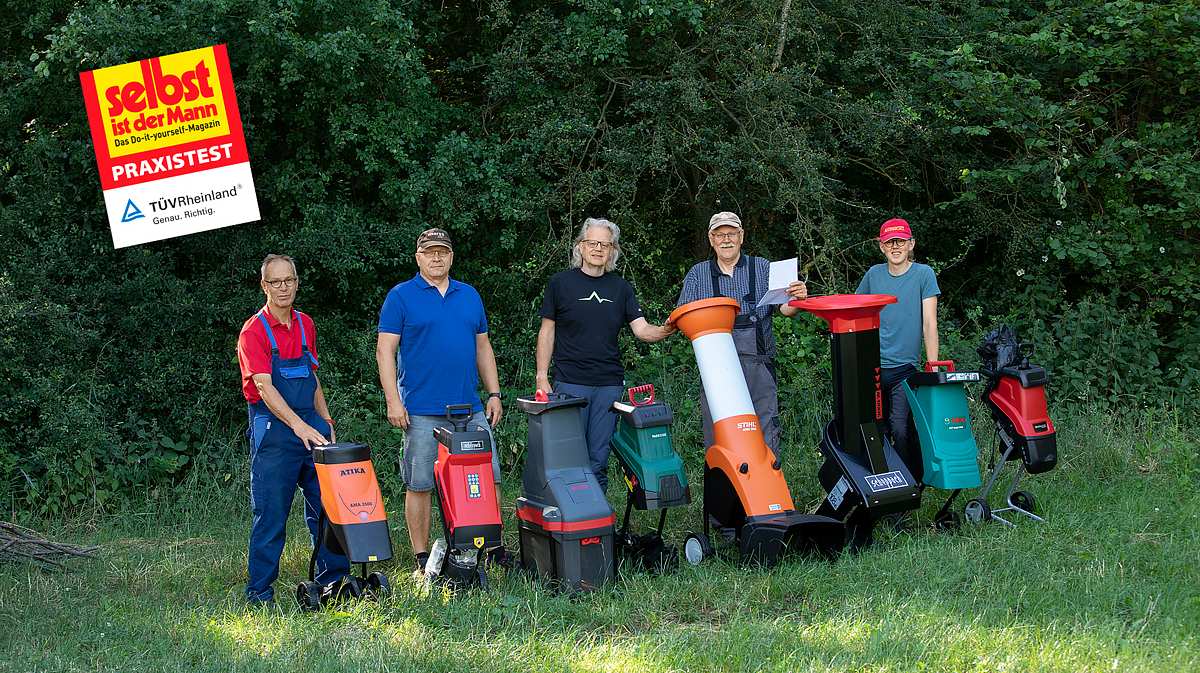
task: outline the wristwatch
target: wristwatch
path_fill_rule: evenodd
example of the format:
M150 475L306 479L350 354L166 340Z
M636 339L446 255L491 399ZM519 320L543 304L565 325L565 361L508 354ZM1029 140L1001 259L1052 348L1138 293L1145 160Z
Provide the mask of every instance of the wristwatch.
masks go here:
M500 392L490 392L487 396L489 400L490 398L502 399L504 395Z

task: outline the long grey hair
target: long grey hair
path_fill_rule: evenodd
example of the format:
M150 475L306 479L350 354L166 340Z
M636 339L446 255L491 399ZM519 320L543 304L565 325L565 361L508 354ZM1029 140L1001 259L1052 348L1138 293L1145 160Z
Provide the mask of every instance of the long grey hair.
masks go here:
M620 231L618 225L606 219L592 218L587 218L583 223L574 241L571 251L571 264L573 268L581 268L583 261L580 245L590 228L605 228L609 230L612 236L612 246L611 253L605 266L605 271L610 272L614 270L620 254L620 247L619 243Z

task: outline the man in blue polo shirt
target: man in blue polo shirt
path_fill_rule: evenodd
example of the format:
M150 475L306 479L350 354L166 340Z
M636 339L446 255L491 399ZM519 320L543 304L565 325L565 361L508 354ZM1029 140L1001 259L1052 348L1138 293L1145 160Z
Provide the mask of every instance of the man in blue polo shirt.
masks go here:
M400 469L406 484L405 517L418 570L423 569L428 556L431 503L437 447L433 432L436 427L451 427L445 416L447 405L471 404L473 413L468 424L473 428L489 431L503 416L495 356L488 335L488 325L481 297L472 286L449 278L454 255L449 234L440 228L425 230L417 239L416 259L419 274L391 288L380 311L376 357L390 425L406 430ZM480 378L488 392L486 415L477 390ZM493 470L498 482L500 474L498 452L493 451Z

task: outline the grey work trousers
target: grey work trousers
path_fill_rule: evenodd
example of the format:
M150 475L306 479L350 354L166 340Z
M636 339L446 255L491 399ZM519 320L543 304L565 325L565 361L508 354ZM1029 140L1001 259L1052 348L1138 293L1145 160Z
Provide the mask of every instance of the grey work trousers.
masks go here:
M781 429L778 406L778 388L773 362L764 356L753 354L757 351L753 329L734 330L733 336L739 355L739 359L753 405L760 424L765 442L775 456L776 460L780 460ZM703 421L704 444L706 448L714 443L713 419L706 396L702 386L700 401Z

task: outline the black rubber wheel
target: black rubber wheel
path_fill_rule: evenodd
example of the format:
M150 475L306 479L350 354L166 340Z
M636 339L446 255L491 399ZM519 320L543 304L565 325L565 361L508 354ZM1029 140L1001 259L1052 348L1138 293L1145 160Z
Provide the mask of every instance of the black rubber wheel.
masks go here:
M332 587L330 593L332 598L337 599L351 598L358 599L362 597L364 593L364 583L358 578L352 575L347 575Z
M369 574L366 579L366 584L368 592L375 598L382 598L390 595L391 591L390 584L386 576L380 572L376 571Z
M955 512L948 511L935 519L934 524L935 528L940 531L952 532L958 530L961 526L962 522L962 518Z
M713 548L707 537L704 533L688 533L684 545L684 557L690 565L696 566L713 555Z
M513 569L517 564L517 560L515 556L509 553L505 546L500 546L486 552L487 563L508 570Z
M1010 498L1010 504L1015 506L1032 514L1035 513L1036 501L1034 497L1031 493L1024 491L1015 491Z
M969 523L978 524L992 520L992 515L990 506L983 499L975 498L968 501L964 507L964 517Z
M658 551L657 557L654 564L654 572L661 573L671 572L678 568L679 562L679 551L674 545L663 545Z
M296 599L302 611L309 612L313 612L318 611L321 607L321 589L320 585L312 581L306 581L297 585L296 592Z

